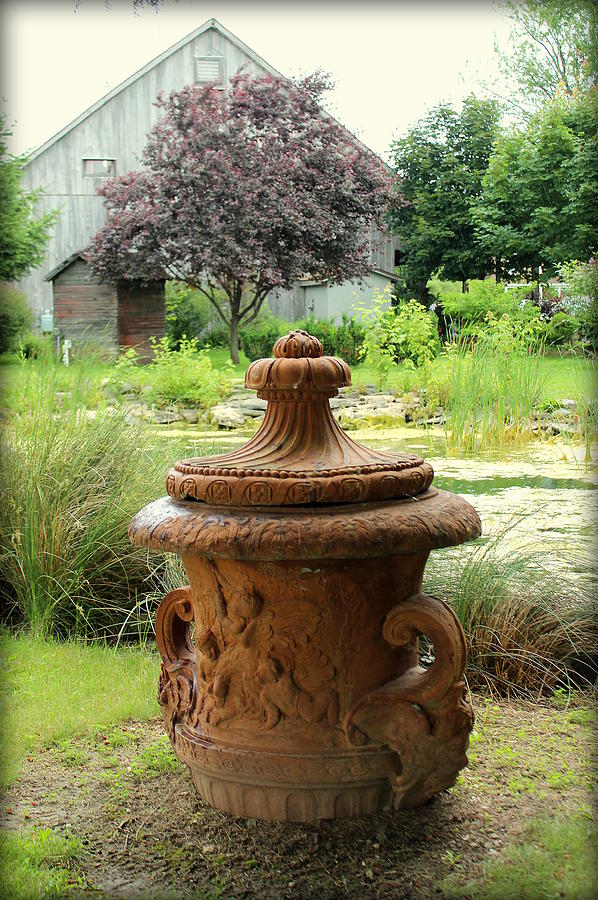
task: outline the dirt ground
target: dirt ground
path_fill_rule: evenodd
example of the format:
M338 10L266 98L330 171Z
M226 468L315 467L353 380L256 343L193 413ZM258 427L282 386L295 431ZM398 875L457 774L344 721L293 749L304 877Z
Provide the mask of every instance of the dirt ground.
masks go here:
M591 708L543 706L522 702L506 704L475 696L476 725L470 750L470 767L462 773L456 786L420 809L306 826L237 819L211 809L197 796L188 772L173 756L160 719L123 725L37 752L28 758L25 772L2 799L3 827L50 826L80 836L87 850L79 865L86 886L82 895L155 898L173 897L274 898L423 898L446 895L439 883L452 873L463 883L480 872L481 864L521 838L531 818L589 812L596 765Z

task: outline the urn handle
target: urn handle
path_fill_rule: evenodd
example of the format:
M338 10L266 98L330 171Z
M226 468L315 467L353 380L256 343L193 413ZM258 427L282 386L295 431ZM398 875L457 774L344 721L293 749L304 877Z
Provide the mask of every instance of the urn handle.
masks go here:
M467 764L466 750L473 721L473 713L464 693L465 689L462 679L466 658L466 642L460 623L453 611L439 599L421 594L416 594L399 603L387 614L382 631L384 639L393 646L403 647L413 643L421 635L426 635L434 645L435 660L428 670L416 664L401 675L362 697L350 713L346 726L346 734L350 744L361 744L367 741L385 745L398 756L397 773L390 780L393 798L392 805L396 808L420 805L440 790L453 785L460 769Z
M434 646L434 663L427 669L417 665L409 669L393 682L393 692L404 701L425 705L439 701L453 684L461 680L466 662L466 643L462 627L455 613L442 601L435 597L416 593L389 611L383 626L383 636L389 644L400 647L413 643L420 635L426 635Z
M156 641L159 652L165 666L169 668L183 664L195 663L195 649L191 640L190 625L193 620L193 607L190 586L168 592L161 602L156 615Z

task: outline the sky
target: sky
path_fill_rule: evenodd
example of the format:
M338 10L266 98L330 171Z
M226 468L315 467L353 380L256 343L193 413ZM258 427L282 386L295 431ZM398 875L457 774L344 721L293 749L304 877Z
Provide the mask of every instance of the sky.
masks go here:
M336 85L327 105L329 110L365 143L386 158L393 139L402 135L431 108L443 100L458 103L477 87L476 76L490 77L496 73L495 37L504 43L509 29L501 0L444 0L397 0L294 2L235 2L223 0L165 0L157 13L150 8L134 11L133 0L80 0L76 10L76 0L0 0L1 67L0 78L1 108L13 123L9 149L15 154L29 151L44 142L115 86L213 16L285 76L299 76L320 68L331 73Z

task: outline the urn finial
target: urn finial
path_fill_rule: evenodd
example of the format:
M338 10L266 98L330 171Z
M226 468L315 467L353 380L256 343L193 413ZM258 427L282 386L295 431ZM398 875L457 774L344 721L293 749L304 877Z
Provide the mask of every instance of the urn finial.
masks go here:
M246 445L225 455L178 461L167 476L167 491L174 499L200 501L216 506L287 506L361 502L414 496L424 493L431 485L434 470L423 459L369 448L354 442L343 430L333 416L329 400L338 394L338 390L351 384L350 368L344 360L323 355L322 342L302 330L295 330L277 340L273 348L273 357L255 360L246 371L245 386L257 391L259 397L268 401L265 416L257 433Z
M279 358L300 358L304 357L315 358L321 357L323 353L323 348L319 339L302 330L294 330L276 341L273 348L273 356Z

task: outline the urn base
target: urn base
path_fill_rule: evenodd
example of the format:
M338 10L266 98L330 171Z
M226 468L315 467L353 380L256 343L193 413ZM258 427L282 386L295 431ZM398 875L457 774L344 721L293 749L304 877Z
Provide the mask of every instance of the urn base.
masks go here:
M178 756L190 769L196 789L204 801L213 807L235 816L292 822L315 823L320 820L372 814L392 807L393 754L386 748L369 747L343 750L287 753L217 744L185 727L176 726L174 746Z

